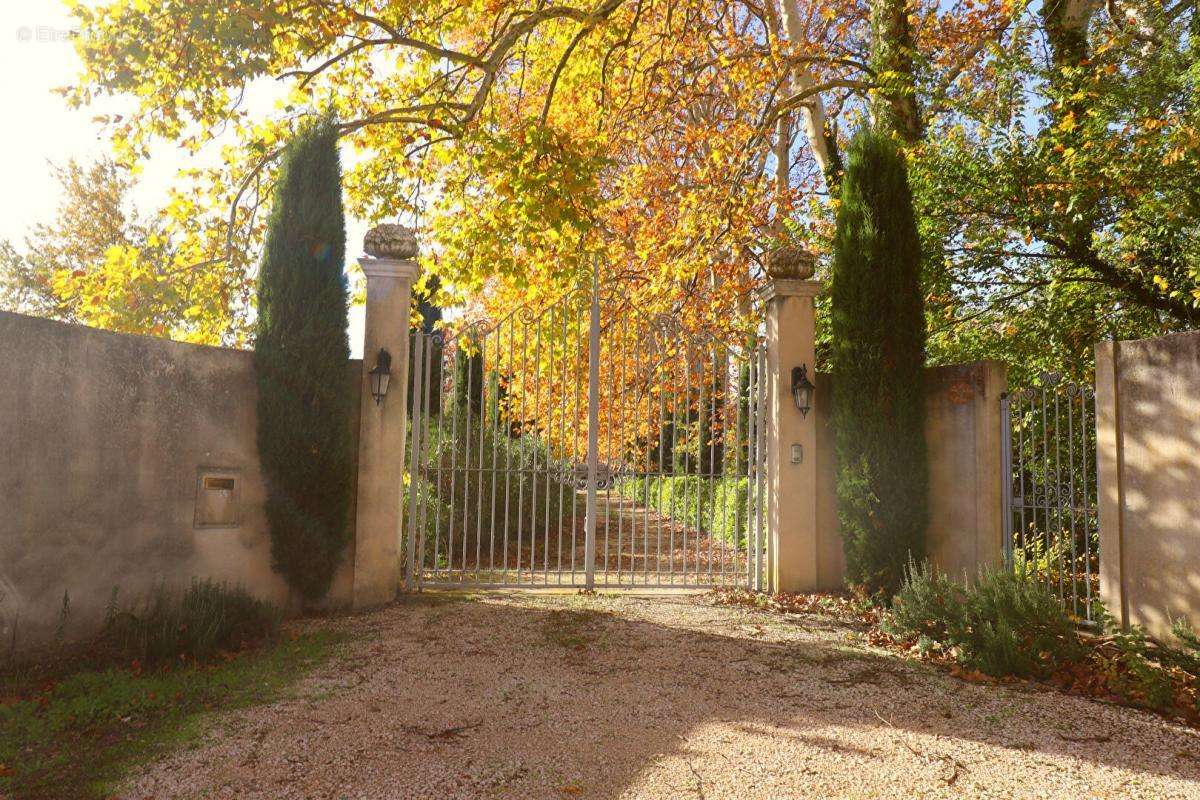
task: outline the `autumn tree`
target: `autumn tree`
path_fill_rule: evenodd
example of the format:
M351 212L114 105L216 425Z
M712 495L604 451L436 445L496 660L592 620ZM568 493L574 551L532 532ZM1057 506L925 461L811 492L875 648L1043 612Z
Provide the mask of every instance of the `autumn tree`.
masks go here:
M952 121L937 140L918 149L913 182L925 226L941 231L946 243L944 262L929 274L931 355L940 360L999 357L1010 361L1014 380L1027 380L1041 369L1065 370L1083 378L1091 371L1093 342L1110 338L1134 338L1190 328L1200 323L1200 204L1194 177L1200 169L1200 109L1195 88L1198 48L1195 10L1185 4L1110 3L1058 0L1028 13L1001 37L988 61L992 83L948 101Z
M297 123L296 109L327 101L337 105L343 137L368 154L348 175L349 200L356 214L371 218L416 212L443 248L436 267L458 293L480 289L485 278L511 281L545 300L573 280L581 237L609 251L610 280L626 279L660 307L708 293L714 272L728 313L755 280L748 270L766 248L780 203L761 168L779 124L795 112L832 144L836 136L818 111L824 90L854 92L862 83L863 61L826 57L862 19L853 7L826 20L815 7L787 0L785 22L773 4L615 0L556 6L509 0L487 6L446 2L371 4L357 11L332 3L315 3L299 11L284 3L170 3L151 14L123 3L80 9L80 49L89 72L71 99L82 104L97 92L137 94L145 112L112 122L115 147L124 158L143 156L150 141L164 136L199 151L216 121L243 143L227 165L204 177L205 186L228 186L229 219L240 225L269 187L278 141ZM291 91L274 114L256 118L236 102L244 86L259 79L277 80ZM786 154L781 167L793 189L822 182L821 168L799 152Z
M68 321L79 321L82 315L81 302L67 290L67 283L77 277L76 272L102 271L109 249L145 243L152 232L131 215L128 197L131 181L127 172L105 158L88 167L72 160L62 167L52 167L52 172L63 193L54 222L36 224L25 239L23 253L7 242L2 264L4 285L13 309Z
M235 257L256 247L282 141L305 119L304 109L333 105L343 142L358 154L346 176L348 210L360 218L412 217L432 242L424 267L442 276L447 299L483 294L482 314L496 316L515 302L545 305L579 281L582 251L603 253L606 284L622 286L605 315L619 315L621 304L679 316L696 328L735 338L745 333L764 256L783 240L829 252L846 131L872 115L892 130L908 154L925 248L932 356L944 362L982 354L1015 357L1061 323L1061 340L1084 341L1097 331L1083 323L1102 308L1121 310L1108 332L1187 325L1195 299L1192 199L1178 177L1195 173L1192 10L1186 3L1067 1L1062 21L1085 46L1083 116L1058 108L1063 72L1039 46L1054 24L1037 5L998 0L964 3L916 2L623 0L367 3L166 0L153 6L117 2L76 7L85 73L67 97L80 105L105 92L134 99L139 111L108 123L118 159L136 161L163 138L197 154L219 150L219 162L181 175L177 237L196 253L196 273L230 269ZM1071 148L1062 126L1082 128L1088 147ZM246 101L265 88L280 96L274 108ZM1085 226L1072 221L1084 204L1098 214Z
M353 481L352 415L353 401L347 377L347 288L343 270L345 239L336 126L331 120L323 120L301 131L287 149L277 185L259 277L255 364L258 380L257 443L267 490L266 510L274 566L308 604L325 596L347 543Z
M931 1L913 8L913 32L899 59L878 61L872 47L874 23L861 3L776 0L767 3L702 0L581 0L560 4L507 0L485 4L432 0L409 3L226 3L168 0L151 10L120 2L79 8L79 48L87 71L69 99L85 104L98 92L132 96L141 113L110 121L114 147L121 158L144 158L151 142L166 138L197 154L214 147L214 130L237 144L223 150L221 164L188 175L193 195L226 212L204 259L219 261L254 245L255 223L268 201L280 145L313 107L334 107L343 144L359 154L345 176L349 209L360 218L411 217L431 242L423 267L442 278L443 302L482 297L456 324L502 318L515 307L545 308L578 286L593 253L602 259L605 320L671 318L681 341L703 335L744 353L758 323L754 289L764 280L763 257L784 242L828 250L841 163L842 122L855 124L880 92L915 104L949 92L1009 13L1001 0L945 9ZM661 361L657 382L668 394L662 427L676 422L695 467L721 421L707 418L700 400L728 390L709 367L703 388L689 383L703 357L682 347ZM560 419L576 380L529 380L514 364L496 363L488 371L505 376L506 401L547 423ZM639 324L606 329L605 359L638 352ZM270 112L241 99L266 83L284 95ZM604 384L605 405L624 403L637 387ZM661 431L643 430L633 435L661 440Z
M178 245L169 222L159 216L138 214L130 198L135 182L129 170L106 158L86 166L73 160L51 169L63 192L54 221L35 224L20 249L8 241L0 245L0 301L10 310L124 332L165 336L186 341L228 343L240 342L249 308L241 257L225 267L190 269L197 252Z

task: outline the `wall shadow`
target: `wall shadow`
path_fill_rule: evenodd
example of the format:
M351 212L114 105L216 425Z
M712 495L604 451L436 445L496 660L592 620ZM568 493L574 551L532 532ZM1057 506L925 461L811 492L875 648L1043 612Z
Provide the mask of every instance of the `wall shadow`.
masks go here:
M1124 585L1130 623L1146 625L1154 635L1168 636L1171 618L1185 618L1200 626L1200 399L1200 331L1137 341L1121 342L1117 348L1116 374L1121 440L1118 452L1101 452L1101 459L1108 457L1101 486L1101 511L1111 510L1102 520L1102 571L1115 576L1124 568ZM1098 393L1098 425L1111 425L1114 417L1108 391ZM1120 505L1114 468L1119 455L1124 510L1119 522L1114 513ZM1122 531L1119 559L1114 547L1118 525ZM1109 596L1110 611L1119 616L1116 598ZM1098 358L1098 371L1107 366L1106 359ZM1102 348L1111 354L1112 344ZM1102 429L1100 441L1107 440Z

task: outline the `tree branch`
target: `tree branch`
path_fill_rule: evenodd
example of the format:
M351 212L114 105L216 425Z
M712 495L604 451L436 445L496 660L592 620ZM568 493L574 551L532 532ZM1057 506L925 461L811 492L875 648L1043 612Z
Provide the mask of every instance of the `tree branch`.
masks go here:
M804 106L815 97L826 91L838 88L847 88L859 91L868 91L875 87L873 83L851 79L838 78L825 81L808 87L785 98L776 105L771 116L766 120L767 124L772 124L782 115L796 108Z
M1043 235L1041 238L1069 255L1077 264L1090 270L1109 286L1127 294L1141 305L1166 313L1175 319L1188 324L1195 324L1200 318L1200 310L1185 301L1170 297L1152 289L1144 283L1125 273L1099 256L1090 245L1081 245L1073 246L1064 239L1053 235Z
M580 42L594 29L594 25L587 25L582 27L572 39L557 64L548 87L540 118L540 125L545 127L552 104L558 81L569 60L571 55Z

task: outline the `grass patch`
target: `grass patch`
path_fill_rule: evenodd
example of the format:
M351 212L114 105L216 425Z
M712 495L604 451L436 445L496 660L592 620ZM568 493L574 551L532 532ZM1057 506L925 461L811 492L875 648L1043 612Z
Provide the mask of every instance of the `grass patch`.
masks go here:
M345 635L318 631L289 638L209 664L196 664L148 671L130 668L78 669L54 673L25 670L0 677L0 796L21 800L73 797L104 798L129 769L197 740L216 712L261 704L281 697L292 683L329 656Z
M130 607L119 607L115 592L98 646L109 651L116 660L124 662L136 661L142 664L157 664L175 660L206 661L223 651L237 651L254 643L271 639L278 630L282 616L278 609L254 597L241 588L206 580L193 582L185 592L176 593L161 586L142 602Z
M478 593L467 590L449 590L435 589L408 593L403 593L394 601L398 604L414 607L438 607L477 601L483 596Z
M556 610L549 612L543 621L542 634L547 643L566 649L580 650L595 642L601 634L604 613L596 611Z

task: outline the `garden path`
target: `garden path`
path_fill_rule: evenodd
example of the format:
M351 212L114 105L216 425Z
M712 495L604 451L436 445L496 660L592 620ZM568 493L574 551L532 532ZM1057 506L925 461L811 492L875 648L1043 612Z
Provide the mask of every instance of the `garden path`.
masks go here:
M736 548L718 536L711 535L696 525L694 520L678 520L660 513L655 508L612 492L600 492L597 497L598 515L596 569L596 584L599 589L609 585L648 585L657 584L688 587L743 583L747 568L747 555L744 548ZM579 541L576 555L577 563L583 564L585 546Z

